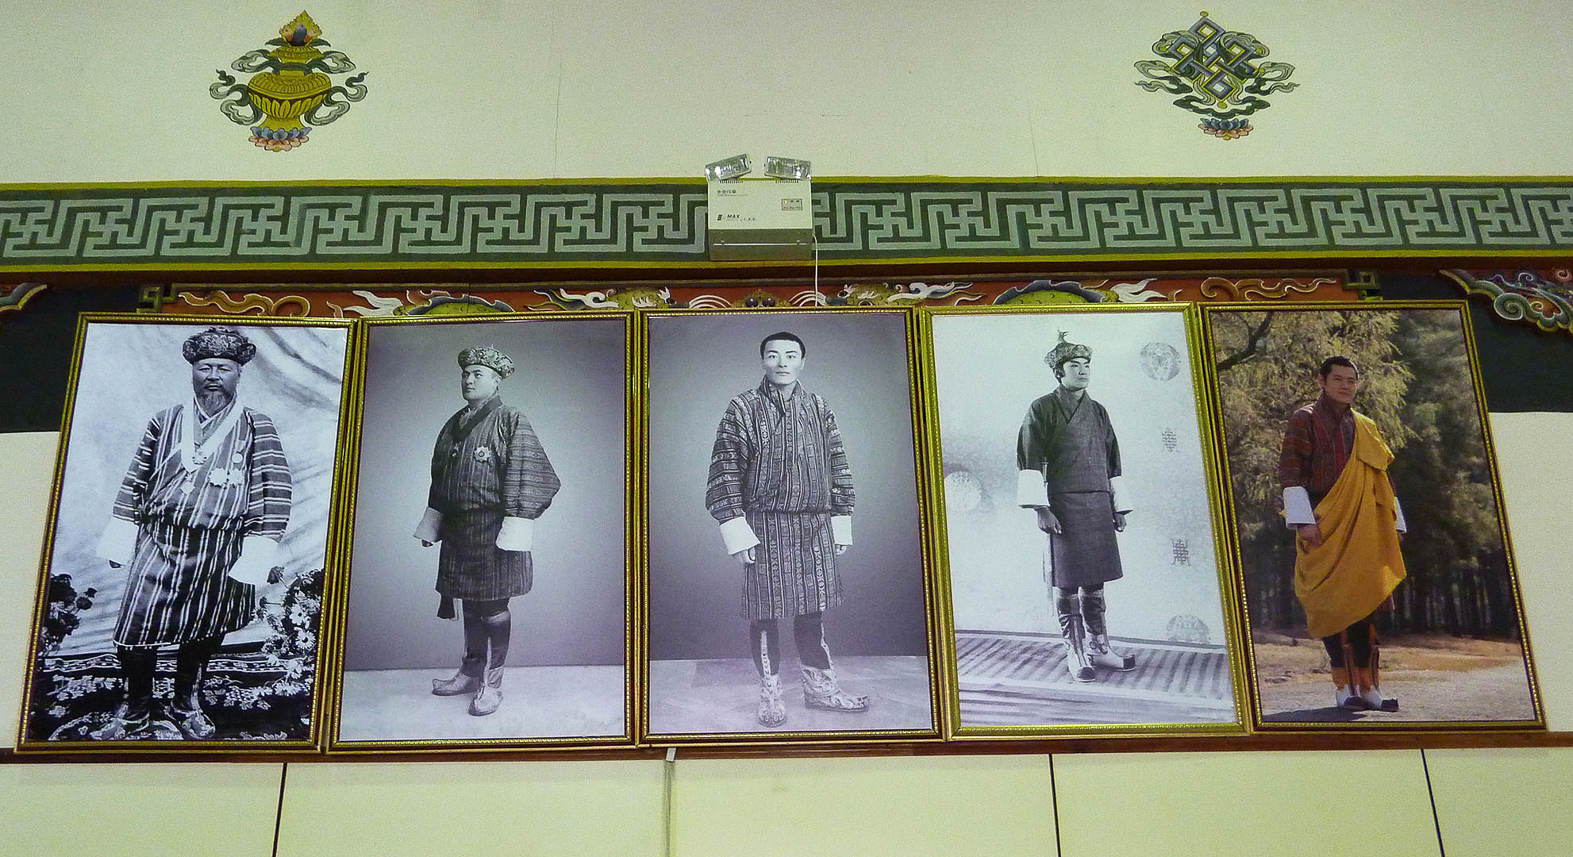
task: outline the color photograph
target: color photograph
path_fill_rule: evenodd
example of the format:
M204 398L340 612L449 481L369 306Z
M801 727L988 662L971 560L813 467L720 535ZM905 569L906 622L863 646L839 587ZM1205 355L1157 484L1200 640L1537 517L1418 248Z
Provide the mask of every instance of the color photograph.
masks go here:
M350 322L234 321L84 315L48 541L21 749L69 745L87 750L314 744L318 733L319 665L323 602L333 570L329 548L337 525L332 513Z
M464 747L622 743L631 739L627 658L630 636L628 527L631 316L617 313L581 313L492 319L368 321L364 353L365 391L360 432L338 721L330 749L369 750L426 744Z
M956 733L962 737L1032 736L1104 730L1240 731L1242 727L1224 598L1226 576L1209 489L1208 437L1201 416L1187 307L1165 306L930 312L930 322L944 537L948 574Z
M1538 728L1542 723L1496 474L1463 303L1420 305L1210 307L1205 314L1236 524L1260 726L1284 728L1482 727Z
M646 734L672 739L927 736L937 733L916 449L911 344L914 317L906 310L822 310L806 312L651 313L648 317L648 689Z

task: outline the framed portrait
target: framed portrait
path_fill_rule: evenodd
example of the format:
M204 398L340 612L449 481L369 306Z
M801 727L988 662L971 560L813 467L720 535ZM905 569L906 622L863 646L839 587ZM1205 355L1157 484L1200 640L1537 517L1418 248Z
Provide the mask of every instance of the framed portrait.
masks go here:
M215 319L89 314L81 317L46 536L19 750L120 751L314 749L321 733L324 604L332 603L339 520L334 502L352 321L306 319Z
M631 742L631 538L632 506L633 320L627 312L581 312L490 318L436 316L367 320L359 364L363 390L355 432L353 516L347 548L349 572L331 751L350 751L604 746Z
M906 309L819 309L807 311L652 312L646 315L646 455L647 669L644 737L655 742L822 741L938 737L938 715L917 444L918 419L914 357L915 316Z
M952 733L957 738L1045 737L1060 734L1243 732L1243 712L1221 519L1215 510L1216 469L1200 380L1192 309L1182 303L1150 306L931 310L926 313L931 357L931 464L938 489L933 507L947 585L944 618Z
M1256 727L1263 729L1535 729L1544 727L1467 311L1463 302L1208 306L1204 314L1209 366L1223 436L1233 535L1237 544Z

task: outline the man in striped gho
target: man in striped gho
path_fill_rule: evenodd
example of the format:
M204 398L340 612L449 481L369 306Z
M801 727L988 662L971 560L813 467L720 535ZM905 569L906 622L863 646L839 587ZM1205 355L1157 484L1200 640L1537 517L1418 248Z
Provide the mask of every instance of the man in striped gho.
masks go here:
M463 652L458 672L451 679L433 679L432 693L441 696L472 695L468 713L480 717L495 712L502 702L501 685L511 637L510 598L528 593L533 584L533 523L549 506L561 484L531 424L519 410L502 404L499 385L514 371L513 361L501 351L484 346L464 349L458 355L461 393L466 402L441 428L433 452L428 507L414 534L426 547L441 541L436 589L441 596L438 617L456 619L453 599L463 600Z
M290 514L292 497L291 472L276 429L269 416L243 406L236 398L243 367L256 356L256 346L237 330L213 327L190 337L182 345L182 356L190 365L195 400L159 411L148 424L115 501L111 519L96 552L114 568L130 564L114 637L124 681L124 698L108 724L92 735L107 740L142 737L150 732L158 649L177 646L173 694L163 713L187 740L214 739L217 728L202 708L201 692L205 670L226 634L246 626L252 620L255 586L268 582Z
M835 561L852 543L851 525L854 497L851 474L834 415L822 397L804 390L797 380L806 358L806 345L793 333L781 332L766 336L759 347L765 377L757 387L731 399L716 433L709 471L705 505L719 524L725 548L743 567L742 615L750 620L750 650L761 681L758 723L776 728L786 720L780 680L779 619L792 617L806 708L861 713L868 705L867 697L842 691L823 635L822 612L842 602L843 592Z

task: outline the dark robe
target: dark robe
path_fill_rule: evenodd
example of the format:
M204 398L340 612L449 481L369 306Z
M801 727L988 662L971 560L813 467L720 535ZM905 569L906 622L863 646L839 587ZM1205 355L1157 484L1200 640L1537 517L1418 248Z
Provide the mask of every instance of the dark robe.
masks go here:
M1110 480L1121 475L1118 443L1105 408L1085 393L1076 401L1062 387L1032 402L1018 436L1017 463L1021 473L1041 475L1049 507L1061 525L1062 534L1049 534L1047 579L1056 587L1091 586L1120 578L1123 574L1113 520L1115 509Z

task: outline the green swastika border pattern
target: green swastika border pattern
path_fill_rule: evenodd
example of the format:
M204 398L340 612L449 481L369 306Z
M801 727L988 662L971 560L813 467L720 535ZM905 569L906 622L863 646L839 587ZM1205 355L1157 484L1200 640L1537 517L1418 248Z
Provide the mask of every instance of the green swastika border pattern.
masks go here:
M828 262L1029 258L1038 259L1425 255L1561 254L1573 247L1573 178L1546 179L1289 179L1240 181L936 180L827 180L816 182L813 205L821 259ZM669 179L645 183L605 182L474 185L17 186L0 188L0 271L405 266L645 266L706 264L704 183Z

